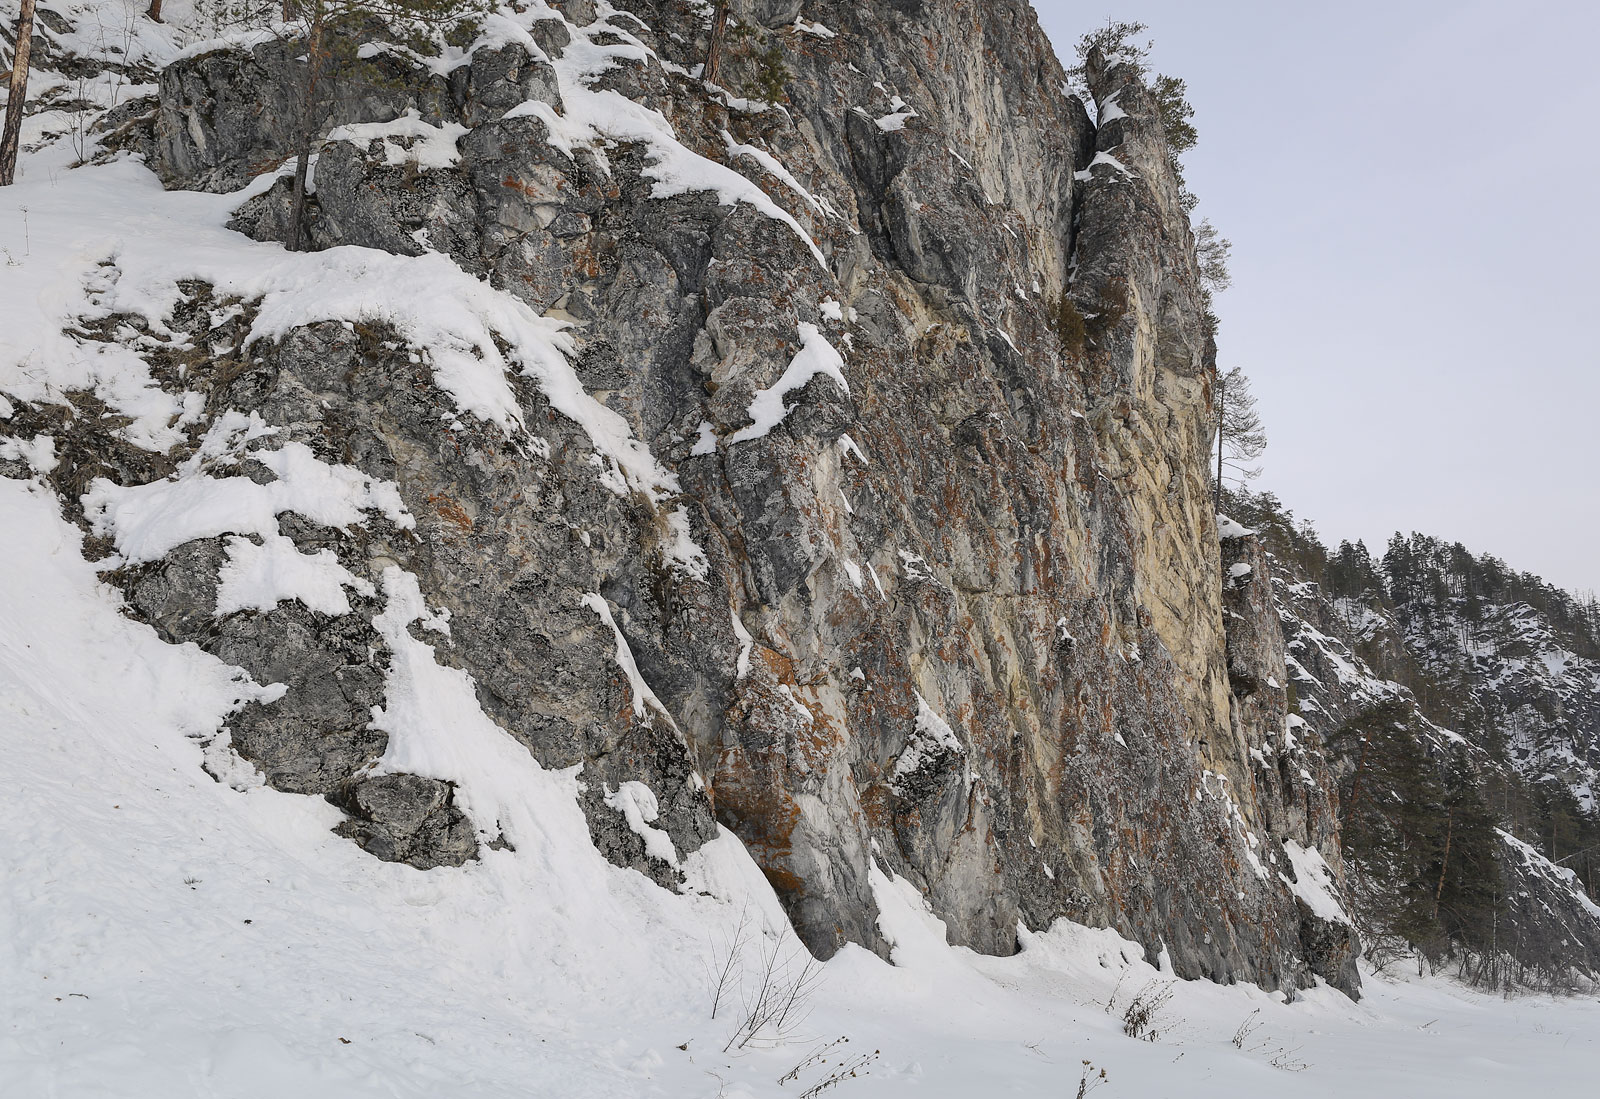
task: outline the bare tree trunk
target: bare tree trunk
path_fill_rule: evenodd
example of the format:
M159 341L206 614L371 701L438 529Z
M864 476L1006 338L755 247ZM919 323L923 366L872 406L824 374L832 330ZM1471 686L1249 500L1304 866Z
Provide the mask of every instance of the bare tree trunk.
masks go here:
M713 10L711 35L705 64L702 73L702 80L715 83L718 79L729 12L729 0L718 0Z
M151 0L151 1L146 13L148 18L156 22L161 22L162 18L161 13L163 0Z
M1341 810L1348 815L1358 803L1360 798L1365 758L1369 744L1368 738L1362 736L1354 770L1350 800L1345 805L1341 806Z
M294 181L291 214L291 229L288 247L292 252L305 250L305 206L310 154L309 141L301 147L297 157Z
M1217 406L1218 410L1217 455L1217 464L1216 483L1214 492L1215 502L1214 511L1220 513L1223 470L1223 453L1224 433L1223 428L1225 408L1226 382L1220 375L1217 380L1218 390Z
M29 61L36 0L21 0L16 27L15 49L9 84L9 95L3 128L0 132L0 186L11 185L14 181L29 69Z
M1436 891L1435 903L1433 911L1433 918L1437 920L1448 866L1448 862L1453 834L1453 807L1451 807L1447 820L1447 835L1442 860L1441 871Z
M324 28L322 19L319 13L310 22L307 46L307 73L303 91L300 125L300 145L296 163L291 211L289 251L303 251L306 244L305 210L311 148L315 135L315 110L316 96L323 63L322 37Z

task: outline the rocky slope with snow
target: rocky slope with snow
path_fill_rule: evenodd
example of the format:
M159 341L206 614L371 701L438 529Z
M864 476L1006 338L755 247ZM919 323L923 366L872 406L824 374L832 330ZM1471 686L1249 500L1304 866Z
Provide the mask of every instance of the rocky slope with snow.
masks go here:
M1319 975L1354 992L1353 942L1342 913L1329 780L1313 743L1295 738L1262 557L1246 538L1220 542L1205 476L1211 361L1190 231L1153 99L1129 65L1090 65L1093 116L1074 95L1026 3L741 3L719 87L700 80L709 12L683 0L533 2L502 9L434 56L415 55L364 29L363 66L319 86L309 252L286 252L298 45L263 29L208 44L197 31L139 23L101 97L37 112L8 234L30 240L6 287L2 473L47 483L127 613L172 645L200 647L251 680L220 728L201 732L216 777L326 799L343 813L335 829L380 859L448 868L518 845L515 792L485 762L509 744L574 781L592 843L612 861L682 890L686 860L726 827L749 849L809 948L824 958L848 942L888 953L870 877L880 869L915 885L958 944L1001 955L1060 916L1117 929L1185 975L1295 989ZM85 46L93 4L49 5L55 60ZM754 99L778 57L784 105ZM1062 338L1062 301L1087 322L1078 340ZM92 163L68 168L74 126Z
M1335 776L1350 777L1360 747L1329 752L1327 742L1387 705L1438 768L1457 770L1521 837L1498 828L1494 867L1485 870L1493 910L1483 946L1503 952L1534 981L1567 982L1570 973L1600 974L1600 907L1592 898L1592 885L1572 866L1550 861L1582 847L1581 832L1552 851L1547 826L1525 816L1526 789L1550 783L1573 800L1579 822L1591 806L1593 740L1600 726L1594 715L1600 698L1593 662L1575 652L1594 643L1580 605L1534 578L1510 575L1550 609L1485 595L1478 565L1464 550L1418 536L1399 538L1382 564L1342 547L1341 558L1357 560L1361 582L1351 585L1315 538L1263 497L1235 499L1265 541L1295 707L1289 722L1296 738L1329 759ZM1358 918L1368 899L1352 899ZM1485 557L1493 573L1505 567Z
M1600 781L1600 621L1593 608L1531 576L1517 574L1492 557L1475 558L1463 548L1419 535L1394 541L1386 555L1395 626L1422 674L1440 687L1438 705L1457 715L1457 724L1481 731L1490 748L1531 782L1554 782L1568 789L1580 812L1594 814Z

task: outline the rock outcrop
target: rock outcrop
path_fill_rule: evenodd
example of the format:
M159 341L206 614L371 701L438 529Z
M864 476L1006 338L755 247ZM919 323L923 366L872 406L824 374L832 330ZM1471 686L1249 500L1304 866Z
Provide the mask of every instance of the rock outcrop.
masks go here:
M1227 663L1236 735L1246 744L1252 767L1252 789L1264 831L1280 844L1291 842L1304 850L1317 850L1343 891L1343 867L1339 843L1338 786L1322 735L1290 705L1292 682L1288 673L1278 585L1274 583L1270 555L1254 534L1221 516ZM1303 952L1314 972L1341 988L1352 989L1360 982L1355 965L1361 944L1349 917L1330 919L1297 894ZM1286 874L1298 877L1298 871L1291 866Z
M955 942L995 954L1060 916L1119 929L1183 975L1295 990L1319 975L1355 993L1350 930L1312 911L1288 843L1337 863L1331 790L1315 738L1295 734L1264 556L1248 537L1220 541L1206 474L1212 355L1187 217L1153 97L1132 67L1090 59L1091 119L1023 0L842 3L736 3L748 34L723 62L724 89L695 78L708 38L701 6L677 0L503 12L478 43L426 68L379 49L383 78L348 84L321 103L310 238L317 249L356 246L458 267L546 326L559 363L504 345L516 412L492 415L448 384L445 349L381 323L323 321L251 341L251 302L189 286L184 314L140 346L162 386L198 402L179 447L126 461L111 437L58 447L55 487L122 562L109 575L167 639L198 644L286 693L240 712L231 743L279 788L324 795L351 814L341 829L375 855L424 867L461 862L497 838L494 821L467 817L447 781L371 771L388 740L375 713L400 631L424 631L439 658L471 675L482 710L549 768L581 768L585 810L600 850L672 887L679 877L654 835L689 853L725 825L745 842L816 954L852 941L887 954L868 877L872 862L917 884ZM234 191L294 152L279 110L296 49L271 44L192 55L163 73L153 164L168 187ZM140 560L106 516L118 493L186 469L269 486L295 477L306 455L367 495L363 520L340 526L284 506L274 532L193 540ZM223 575L243 557L282 550L281 539L350 576L339 607L218 605ZM287 182L240 203L234 226L264 241L286 238ZM424 612L396 626L397 576L414 577ZM741 98L775 80L787 104Z

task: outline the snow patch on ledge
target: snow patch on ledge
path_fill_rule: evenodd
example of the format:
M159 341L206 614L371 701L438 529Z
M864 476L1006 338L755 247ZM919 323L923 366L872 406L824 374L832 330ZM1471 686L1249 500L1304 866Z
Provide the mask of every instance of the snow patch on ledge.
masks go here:
M750 662L755 640L741 621L737 611L730 607L731 626L740 646L736 659L736 681L743 680L750 670Z
M0 437L0 460L23 461L35 474L46 475L59 464L55 454L54 437L39 434L30 441L5 437ZM0 397L0 414L1 419L9 415L4 406L10 404Z
M864 466L869 464L867 457L849 433L840 434L839 441L838 439L841 454L853 454L858 461Z
M1328 921L1347 924L1352 922L1337 898L1338 886L1332 871L1316 847L1306 848L1291 839L1284 841L1283 846L1295 873L1295 880L1291 881L1287 875L1279 875L1298 898L1304 902L1313 914Z
M824 374L833 379L846 396L850 395L850 388L843 373L843 359L814 323L802 322L798 325L802 345L777 383L770 388L756 392L747 410L753 423L728 437L729 445L765 436L785 418L789 410L783 401L788 393L802 389L818 374Z
M819 22L808 22L798 16L792 25L793 29L799 32L826 39L836 38L838 33Z
M1219 539L1227 540L1254 535L1254 531L1245 527L1225 514L1218 512L1216 517Z
M1086 168L1074 173L1074 179L1081 182L1088 182L1094 179L1093 170L1096 166L1103 165L1110 167L1117 173L1128 179L1137 178L1133 172L1112 155L1103 151L1097 153Z
M373 708L372 727L389 734L385 750L372 773L408 773L455 783L455 800L486 840L505 834L517 848L536 842L539 833L529 816L530 793L546 784L533 776L546 773L522 745L481 711L473 677L464 670L439 664L433 646L412 636L409 625L437 623L439 616L429 612L415 575L390 565L381 576L387 606L372 622L391 652L383 706Z
M710 565L703 548L693 539L688 506L680 506L666 515L667 538L663 548L663 558L669 569L681 576L704 582L709 575Z
M879 130L888 133L902 130L909 119L918 117L918 112L905 103L900 96L896 95L891 98L890 105L891 113L875 119L875 123Z
M171 479L124 487L98 477L83 498L85 513L97 534L111 535L126 564L158 560L183 542L225 534L256 534L266 540L279 534L277 515L290 510L322 526L344 529L360 524L368 511L378 511L403 529L416 525L392 483L373 480L350 466L325 464L304 444L291 442L278 449L251 452L250 457L276 474L277 479L264 486L244 476L213 477L205 470L210 456L204 446ZM219 422L220 429L238 425L240 417Z
M313 553L302 553L292 540L280 534L267 535L259 546L245 537L231 536L227 547L229 558L220 570L215 615L220 616L240 610L272 611L279 602L297 599L312 611L335 616L350 614L351 607L344 588L350 588L370 597L377 595L374 586L343 567L332 549L323 549Z
M448 121L437 127L424 121L414 107L390 122L348 124L334 128L325 140L348 142L363 147L375 140L383 142L385 165L393 167L413 163L423 170L450 168L459 162L458 140L469 132L468 126Z
M931 706L919 692L913 692L917 702L917 712L914 731L896 762L890 781L891 788L897 788L897 784L918 770L929 761L952 754L963 754L965 749L949 724Z
M606 141L643 144L647 150L646 177L654 181L651 197L661 199L704 190L716 194L721 205L749 204L764 215L788 225L824 270L829 269L821 249L794 217L775 203L759 186L731 168L696 153L680 142L667 117L610 89L594 90L590 85L620 62L642 62L654 57L653 51L603 18L586 28L569 27L573 39L554 63L565 111L558 116L548 105L531 100L509 109L503 118L537 116L548 126L552 144L569 154L579 144L589 147L602 171L610 171L603 147ZM592 38L603 32L621 36L624 42L597 44Z
M1098 105L1098 112L1097 127L1105 125L1114 120L1129 117L1116 101L1120 96L1123 89L1119 89L1110 96L1103 102Z
M628 680L632 697L632 709L635 717L644 718L648 716L650 709L654 709L674 731L679 732L669 712L645 681L625 637L616 622L605 599L597 593L590 592L583 595L582 604L594 611L612 631L615 643L614 659Z
M607 786L604 795L604 803L610 808L622 814L630 830L642 839L647 855L676 869L681 864L674 843L667 832L652 825L659 819L659 801L647 784L639 781L623 781L614 792Z
M744 156L754 161L763 169L785 184L819 214L825 214L824 207L772 154L756 146L737 142L725 128L720 133L731 155Z

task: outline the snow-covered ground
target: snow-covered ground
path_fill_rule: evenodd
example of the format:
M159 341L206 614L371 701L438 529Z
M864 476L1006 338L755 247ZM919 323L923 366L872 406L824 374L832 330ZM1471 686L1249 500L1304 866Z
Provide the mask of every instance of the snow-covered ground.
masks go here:
M571 776L517 764L523 799L514 852L485 850L483 862L424 872L378 861L328 830L339 814L321 801L262 788L212 735L230 708L257 689L194 647L173 648L118 613L119 596L99 582L50 494L16 480L0 480L0 881L0 1093L9 1096L738 1096L802 1095L832 1072L841 1056L868 1058L837 1095L1075 1095L1086 1061L1107 1072L1100 1096L1451 1095L1567 1094L1600 1063L1600 1006L1591 999L1493 998L1435 978L1398 981L1368 973L1361 1005L1323 987L1290 1004L1253 988L1170 981L1113 934L1061 923L1007 960L951 949L906 882L876 881L897 966L851 947L826 964L791 1030L724 1051L769 952L792 980L797 948L755 866L728 835L686 860L693 888L679 896L605 862L589 843ZM1154 1043L1122 1034L1125 1005L1170 983L1172 996L1153 1018ZM744 924L743 975L711 1018L715 973ZM789 1081L781 1079L821 1044L849 1038Z

